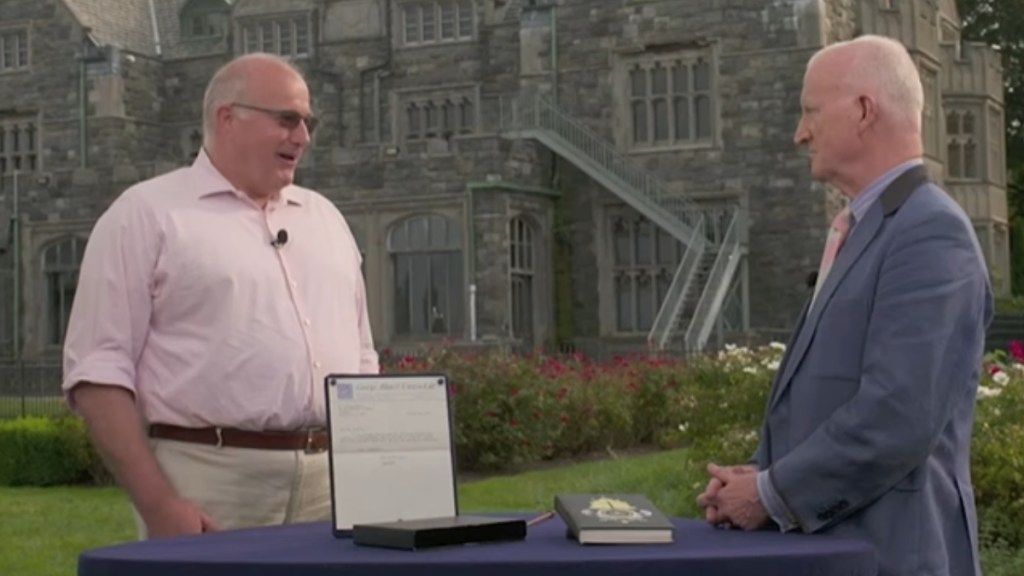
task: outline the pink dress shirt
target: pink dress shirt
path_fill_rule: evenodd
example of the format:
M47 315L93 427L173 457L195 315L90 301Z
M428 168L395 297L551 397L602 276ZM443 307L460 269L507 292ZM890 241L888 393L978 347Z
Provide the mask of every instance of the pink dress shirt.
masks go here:
M379 366L366 310L360 251L343 217L334 205L313 190L290 185L263 210L231 186L202 151L193 165L138 184L125 191L97 221L86 247L65 341L63 391L83 381L120 386L133 392L146 421L191 427L218 426L257 430L289 430L325 424L324 379L328 373L378 373ZM280 229L287 230L287 243L277 248L270 243Z

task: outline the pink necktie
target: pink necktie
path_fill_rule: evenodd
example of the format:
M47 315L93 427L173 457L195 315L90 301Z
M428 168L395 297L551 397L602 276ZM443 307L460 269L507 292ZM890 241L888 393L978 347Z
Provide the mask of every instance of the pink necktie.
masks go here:
M849 232L850 226L850 211L848 207L840 211L833 220L822 256L814 292L812 299L812 307L821 287L827 278L836 257Z

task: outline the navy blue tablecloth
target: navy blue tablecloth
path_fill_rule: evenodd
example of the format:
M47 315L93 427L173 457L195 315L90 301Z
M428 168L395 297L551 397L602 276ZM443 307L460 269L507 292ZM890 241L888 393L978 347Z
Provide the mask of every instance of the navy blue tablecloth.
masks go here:
M677 519L674 544L583 546L565 537L565 524L557 518L529 528L525 541L411 551L355 546L351 540L334 538L327 522L238 530L203 535L138 542L86 551L79 558L78 576L310 576L333 575L356 576L639 576L877 576L877 562L874 549L866 543L813 535L718 530L701 521Z

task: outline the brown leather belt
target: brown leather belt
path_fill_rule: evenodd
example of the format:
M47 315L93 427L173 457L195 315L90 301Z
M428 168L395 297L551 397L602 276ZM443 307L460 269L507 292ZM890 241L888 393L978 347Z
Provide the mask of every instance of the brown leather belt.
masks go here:
M265 432L249 431L230 428L209 427L205 428L188 428L164 424L152 424L149 428L149 437L218 446L272 450L302 450L308 453L318 453L326 451L329 445L328 435L325 429L319 428L296 431L281 431Z

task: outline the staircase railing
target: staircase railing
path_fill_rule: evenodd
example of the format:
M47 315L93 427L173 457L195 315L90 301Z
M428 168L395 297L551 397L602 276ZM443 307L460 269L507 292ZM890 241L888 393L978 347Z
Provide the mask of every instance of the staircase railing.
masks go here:
M696 286L701 295L684 334L684 345L688 351L701 351L720 310L741 254L741 207L734 207L726 232L719 242L709 236L707 209L686 197L670 191L660 180L585 125L564 112L542 94L498 98L500 130L510 135L537 139L556 152L565 154L583 170L606 186L682 243L686 249L648 335L648 346L661 350L669 346L676 331L681 328L682 315L702 261L708 250L717 250L717 256L703 284Z
M648 347L656 350L663 350L668 344L685 306L686 296L692 284L704 250L698 248L703 243L697 242L689 244L674 274L672 282L667 290L657 315L655 318L648 336ZM700 221L694 231L694 235L699 237L704 234L704 222Z
M519 130L524 131L538 129L552 133L580 152L581 160L590 162L620 184L620 189L633 191L639 201L647 205L650 210L667 212L683 225L674 230L666 230L681 241L688 243L703 238L693 235L693 231L703 219L700 208L691 200L678 194L672 194L661 181L580 122L562 111L543 95L537 94L531 97L520 97L512 101L509 117L502 118L505 130Z
M703 290L685 333L685 345L687 353L696 353L703 350L729 289L729 282L738 266L742 251L740 239L740 231L742 227L743 211L738 206L733 209L733 215L719 248L718 253L704 285Z

